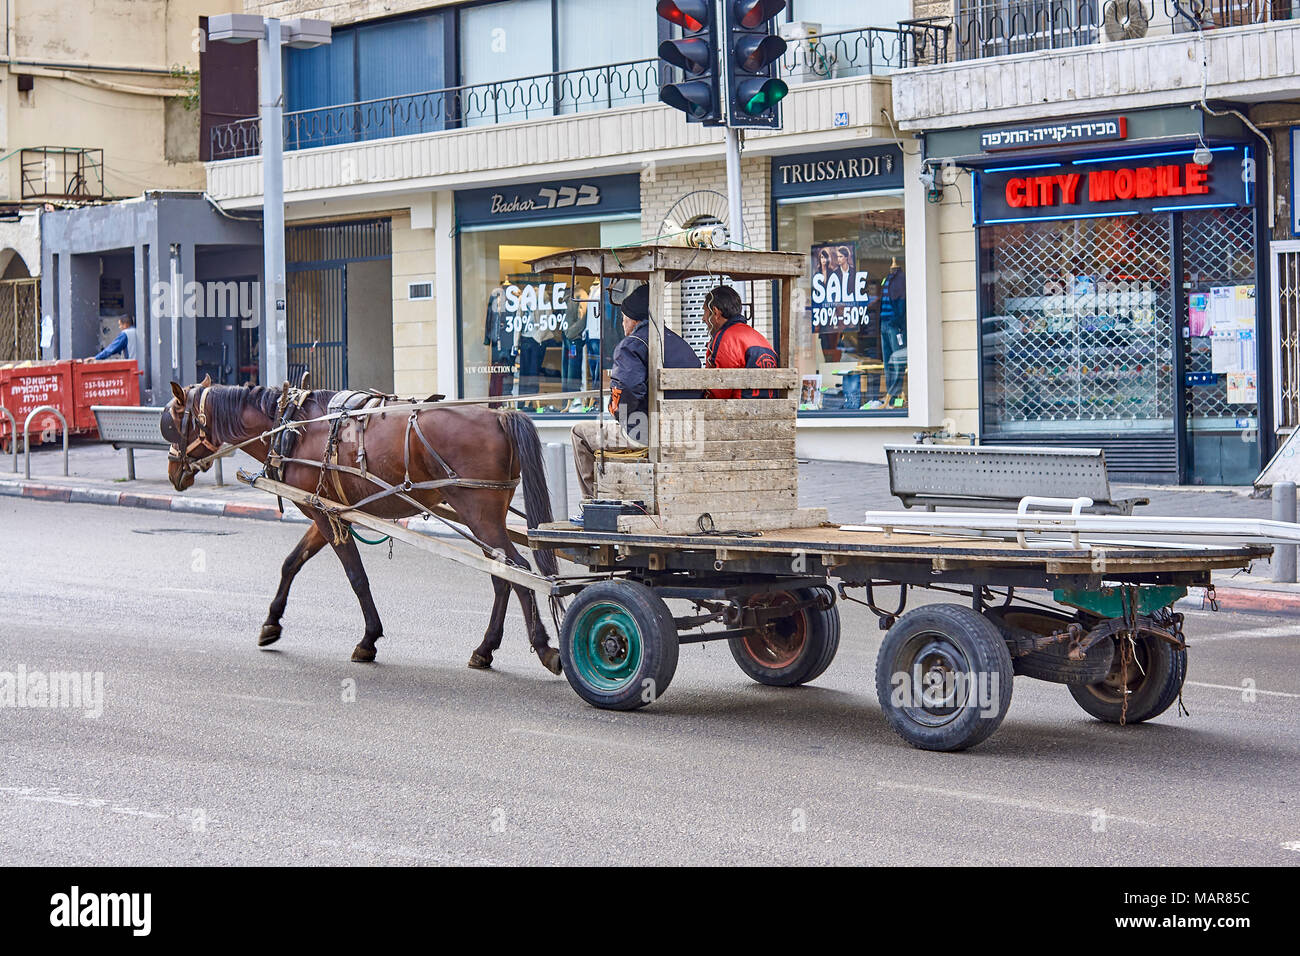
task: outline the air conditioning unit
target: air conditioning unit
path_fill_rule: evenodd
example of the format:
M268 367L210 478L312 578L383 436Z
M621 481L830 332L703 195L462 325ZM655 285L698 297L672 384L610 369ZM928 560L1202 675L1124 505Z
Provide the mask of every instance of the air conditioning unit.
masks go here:
M819 42L822 24L803 21L780 24L780 36L787 41L787 51L780 61L782 76L790 86L825 79L831 76L831 65L824 49Z

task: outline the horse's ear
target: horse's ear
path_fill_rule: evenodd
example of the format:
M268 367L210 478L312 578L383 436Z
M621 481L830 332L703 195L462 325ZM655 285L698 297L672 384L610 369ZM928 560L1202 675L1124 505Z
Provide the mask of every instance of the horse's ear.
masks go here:
M204 380L200 383L200 387L210 387L212 384L212 380L210 374L206 374Z
M170 383L172 392L179 408L185 406L186 397L184 389L177 382L173 381Z

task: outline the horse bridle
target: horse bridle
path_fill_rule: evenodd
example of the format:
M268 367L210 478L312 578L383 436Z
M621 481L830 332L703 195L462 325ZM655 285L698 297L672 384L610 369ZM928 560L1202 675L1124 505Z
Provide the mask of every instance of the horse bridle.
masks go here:
M196 401L190 401L190 390L186 390L186 400L183 413L178 417L177 409L173 408L172 417L180 441L185 447L174 443L169 446L168 461L178 463L183 472L191 474L208 471L222 445L211 442L206 433L207 419L205 407L211 386L201 388ZM200 458L195 456L195 449L208 453ZM195 431L195 424L198 429L192 440L190 432Z

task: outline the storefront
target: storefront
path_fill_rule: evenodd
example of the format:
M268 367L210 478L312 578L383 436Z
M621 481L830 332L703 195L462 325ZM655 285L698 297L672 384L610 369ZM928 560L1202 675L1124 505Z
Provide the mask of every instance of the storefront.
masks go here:
M1207 484L1249 484L1261 469L1260 434L1269 434L1268 372L1264 299L1256 294L1260 283L1259 229L1255 209L1253 147L1239 143L1208 142L1210 163L1202 164L1194 141L1096 152L1038 152L1012 162L991 156L975 177L975 221L978 243L982 440L989 443L1102 447L1113 474L1127 480Z
M908 413L908 336L902 151L895 145L773 157L771 170L774 248L807 256L808 272L796 286L792 311L791 356L786 360L802 374L800 416L906 417Z
M594 388L622 333L619 310L590 278L580 278L575 290L566 276L537 276L528 265L529 260L567 249L626 245L641 241L639 177L634 174L492 187L456 192L455 205L458 230L459 350L459 394L464 397L557 394ZM525 407L540 414L574 414L595 412L595 400L560 400L529 403ZM599 353L603 327L604 357Z

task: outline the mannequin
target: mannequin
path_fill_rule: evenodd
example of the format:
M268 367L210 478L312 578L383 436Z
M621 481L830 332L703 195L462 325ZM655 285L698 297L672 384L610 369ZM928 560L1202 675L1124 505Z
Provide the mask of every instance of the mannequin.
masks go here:
M905 408L904 392L905 388L907 359L906 348L907 341L906 324L906 288L904 272L895 255L891 260L890 271L882 282L881 305L881 329L883 358L885 366L885 403L888 408Z
M489 362L492 367L502 371L490 371L489 376L488 396L497 396L513 394L515 383L514 369L518 350L518 332L511 324L505 308L505 292L503 283L499 281L489 294L486 307L484 345L489 347Z

